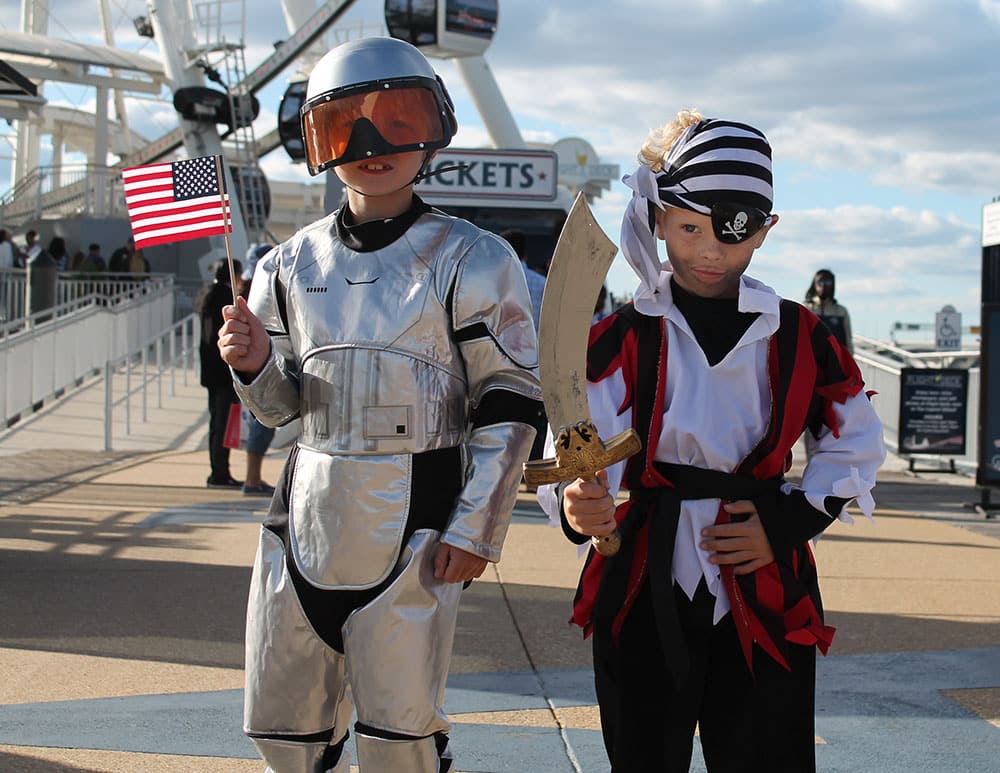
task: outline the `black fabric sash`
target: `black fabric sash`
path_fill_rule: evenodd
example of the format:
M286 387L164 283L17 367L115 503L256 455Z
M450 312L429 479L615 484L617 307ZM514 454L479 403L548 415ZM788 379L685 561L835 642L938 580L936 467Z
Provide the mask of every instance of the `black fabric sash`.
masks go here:
M619 553L608 561L603 573L594 612L595 636L605 638L599 644L606 653L614 651L614 622L626 601L634 558L646 557L650 586L653 597L657 628L666 665L677 689L683 684L689 668L689 660L677 612L673 586L672 559L682 500L717 498L726 501L749 499L761 510L775 508L782 478L763 480L685 465L656 462L655 467L674 487L632 489L629 494L634 503L620 526L622 543Z

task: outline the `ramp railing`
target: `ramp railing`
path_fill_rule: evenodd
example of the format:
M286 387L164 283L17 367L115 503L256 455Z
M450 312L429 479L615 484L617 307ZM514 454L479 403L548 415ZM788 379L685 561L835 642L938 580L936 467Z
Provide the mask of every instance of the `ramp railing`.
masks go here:
M911 468L913 456L900 452L899 424L902 368L962 368L968 371L968 392L965 422L966 453L960 456L920 454L921 459L944 468L957 469L967 473L974 472L978 464L978 426L980 383L979 350L943 352L920 352L910 351L882 341L854 335L855 358L862 372L866 390L873 390L878 393L871 400L882 422L886 445L893 453L911 459Z
M163 408L163 382L167 379L170 397L176 395L177 370L180 368L182 383L187 386L189 373L194 370L197 359L194 355L201 334L198 314L191 314L145 340L135 349L117 358L107 360L104 365L104 446L106 451L113 451L113 416L115 409L121 407L124 412L125 434L132 432L132 409L134 400L138 400L142 422L149 421L148 409L151 391L155 389L155 408ZM124 382L120 396L115 397L115 380Z
M79 386L87 376L100 374L108 360L114 360L138 350L141 344L173 324L174 294L172 281L166 281L145 287L140 291L110 297L91 292L40 312L0 325L0 372L4 375L0 388L0 426L9 426L75 386Z

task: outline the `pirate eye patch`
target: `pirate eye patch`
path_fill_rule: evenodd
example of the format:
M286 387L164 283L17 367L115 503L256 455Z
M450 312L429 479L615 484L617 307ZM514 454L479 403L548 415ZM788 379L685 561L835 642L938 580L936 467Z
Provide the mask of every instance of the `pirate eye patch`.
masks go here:
M722 202L718 202L711 206L711 221L716 238L721 242L729 244L735 244L743 242L752 237L770 222L770 216L761 210L745 204Z

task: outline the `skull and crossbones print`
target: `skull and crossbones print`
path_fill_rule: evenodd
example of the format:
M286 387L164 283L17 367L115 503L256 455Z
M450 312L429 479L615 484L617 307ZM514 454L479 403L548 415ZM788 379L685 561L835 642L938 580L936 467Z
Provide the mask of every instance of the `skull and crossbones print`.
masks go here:
M727 236L732 236L738 239L742 239L747 231L746 225L748 220L748 215L741 211L729 222L724 224L723 229L723 234Z

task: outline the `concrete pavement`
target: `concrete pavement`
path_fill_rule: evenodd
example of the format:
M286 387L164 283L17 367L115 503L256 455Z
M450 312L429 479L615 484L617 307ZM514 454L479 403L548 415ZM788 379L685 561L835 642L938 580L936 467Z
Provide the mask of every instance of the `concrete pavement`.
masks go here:
M205 392L192 377L127 435L117 415L112 453L103 451L103 393L99 382L88 384L0 435L0 771L197 771L261 771L253 746L241 735L242 641L247 584L264 500L206 488ZM1000 770L1000 521L986 521L965 505L978 499L970 479L953 474L908 473L902 460L891 459L878 486L876 521L834 525L816 547L829 623L839 628L830 656L819 660L817 756L822 771L976 773ZM566 622L580 561L575 550L541 516L532 495L521 495L502 561L465 592L446 699L459 771L475 773L606 771L589 666L589 645ZM265 479L274 483L286 451L273 451L265 461ZM232 473L242 478L243 455L235 452ZM697 749L692 770L705 770Z

